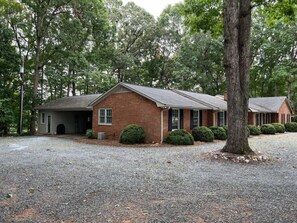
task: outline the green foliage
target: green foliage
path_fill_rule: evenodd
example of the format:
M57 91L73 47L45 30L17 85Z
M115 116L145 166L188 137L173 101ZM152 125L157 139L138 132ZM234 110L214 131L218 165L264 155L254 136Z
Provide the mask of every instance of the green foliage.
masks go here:
M170 132L165 141L166 143L176 145L193 145L194 143L194 139L192 135L188 132L183 129L178 129L180 130L177 130Z
M214 138L220 140L225 140L227 139L227 135L225 129L223 127L211 126L210 129L214 134Z
M10 127L13 121L14 121L13 112L9 107L9 105L11 102L11 101L7 99L5 100L0 100L0 136L5 135L7 135L9 132Z
M276 130L272 124L265 124L261 126L261 132L264 134L272 134L272 135L276 133Z
M297 123L295 122L288 122L290 123L285 123L285 130L288 132L297 132Z
M95 138L95 134L93 130L91 129L87 129L86 132L86 137L90 139L94 139Z
M292 118L292 122L297 122L297 116L293 116Z
M120 138L120 143L127 144L135 144L144 143L145 141L145 133L144 129L140 126L135 124L130 124L132 125L128 125L121 133Z
M193 128L192 133L193 136L195 141L212 142L214 139L214 135L212 131L208 128L204 126L200 126L202 127L197 127Z
M260 135L261 133L260 127L259 129L257 126L253 125L248 125L249 131L250 131L250 135Z
M225 131L227 136L228 136L228 126L227 125L223 125L225 126L221 126L223 127Z
M272 124L274 127L276 131L276 133L284 133L285 131L285 126L283 124L277 123L272 123Z

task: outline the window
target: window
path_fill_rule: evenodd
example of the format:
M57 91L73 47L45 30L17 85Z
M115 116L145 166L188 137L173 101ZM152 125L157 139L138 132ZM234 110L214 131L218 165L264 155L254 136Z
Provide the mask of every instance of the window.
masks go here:
M97 124L111 125L112 123L112 109L99 109L98 115L99 117L99 123Z
M290 114L287 114L287 122L291 122L291 118Z
M41 124L45 124L45 113L41 113Z
M256 115L256 126L260 126L261 124L261 116L258 112Z
M223 126L225 122L224 121L224 112L218 112L218 124L217 122L218 126L221 126L219 127Z
M179 129L179 114L180 116L179 111L178 109L172 109L172 130Z
M199 127L200 115L200 111L198 110L193 110L193 128L197 127L198 125Z
M285 124L285 114L281 114L281 124Z

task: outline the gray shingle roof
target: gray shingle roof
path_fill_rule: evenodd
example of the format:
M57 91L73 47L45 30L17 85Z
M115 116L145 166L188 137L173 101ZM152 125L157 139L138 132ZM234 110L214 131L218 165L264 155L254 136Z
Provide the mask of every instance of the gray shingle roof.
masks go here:
M227 109L227 102L217 97L206 94L196 93L187 91L179 90L175 90L175 92L179 93L184 96L196 101L202 103L207 106L210 107L215 110L221 110L226 111Z
M95 100L102 95L100 94L92 94L90 95L85 95L75 96L65 97L52 101L36 107L35 109L40 110L45 110L64 111L77 111L92 110L92 107L89 106L90 103Z
M181 95L174 92L174 91L162 89L147 87L136 85L124 83L121 83L121 85L151 100L156 102L158 107L166 106L170 107L183 108L190 108L206 110L211 108L198 102L189 99Z
M278 97L268 97L250 98L249 101L249 107L252 111L259 112L268 112L278 113L279 110L282 104L286 101L286 97L285 96L282 96Z

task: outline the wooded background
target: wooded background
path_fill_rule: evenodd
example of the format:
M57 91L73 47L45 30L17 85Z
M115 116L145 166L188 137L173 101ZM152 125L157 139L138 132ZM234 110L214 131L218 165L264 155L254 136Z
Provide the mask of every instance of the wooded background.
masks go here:
M20 89L21 81L19 71L23 56L25 69L24 80L24 128L33 130L36 117L35 106L42 103L66 96L97 93L104 93L118 82L126 82L162 88L173 88L205 93L213 95L223 94L226 89L226 82L223 64L223 44L221 14L218 10L200 11L191 0L183 4L168 6L157 19L133 3L124 4L118 0L21 0L0 0L0 131L7 131L2 126L8 126L13 132L17 129L19 113ZM252 52L250 90L250 97L274 96L285 95L292 101L294 107L297 106L297 22L277 15L277 12L262 10L266 5L262 5L253 10L252 39ZM220 6L221 1L212 1L214 8ZM199 27L205 32L195 31L195 27ZM202 17L192 17L193 12ZM282 9L290 10L290 7Z

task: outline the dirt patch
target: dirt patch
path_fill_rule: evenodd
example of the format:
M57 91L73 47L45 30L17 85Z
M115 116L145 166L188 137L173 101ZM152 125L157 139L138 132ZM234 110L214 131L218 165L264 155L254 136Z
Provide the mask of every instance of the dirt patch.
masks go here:
M16 213L15 215L9 216L6 220L6 221L11 222L28 221L34 219L36 219L37 214L37 210L33 208L29 208L25 209Z

